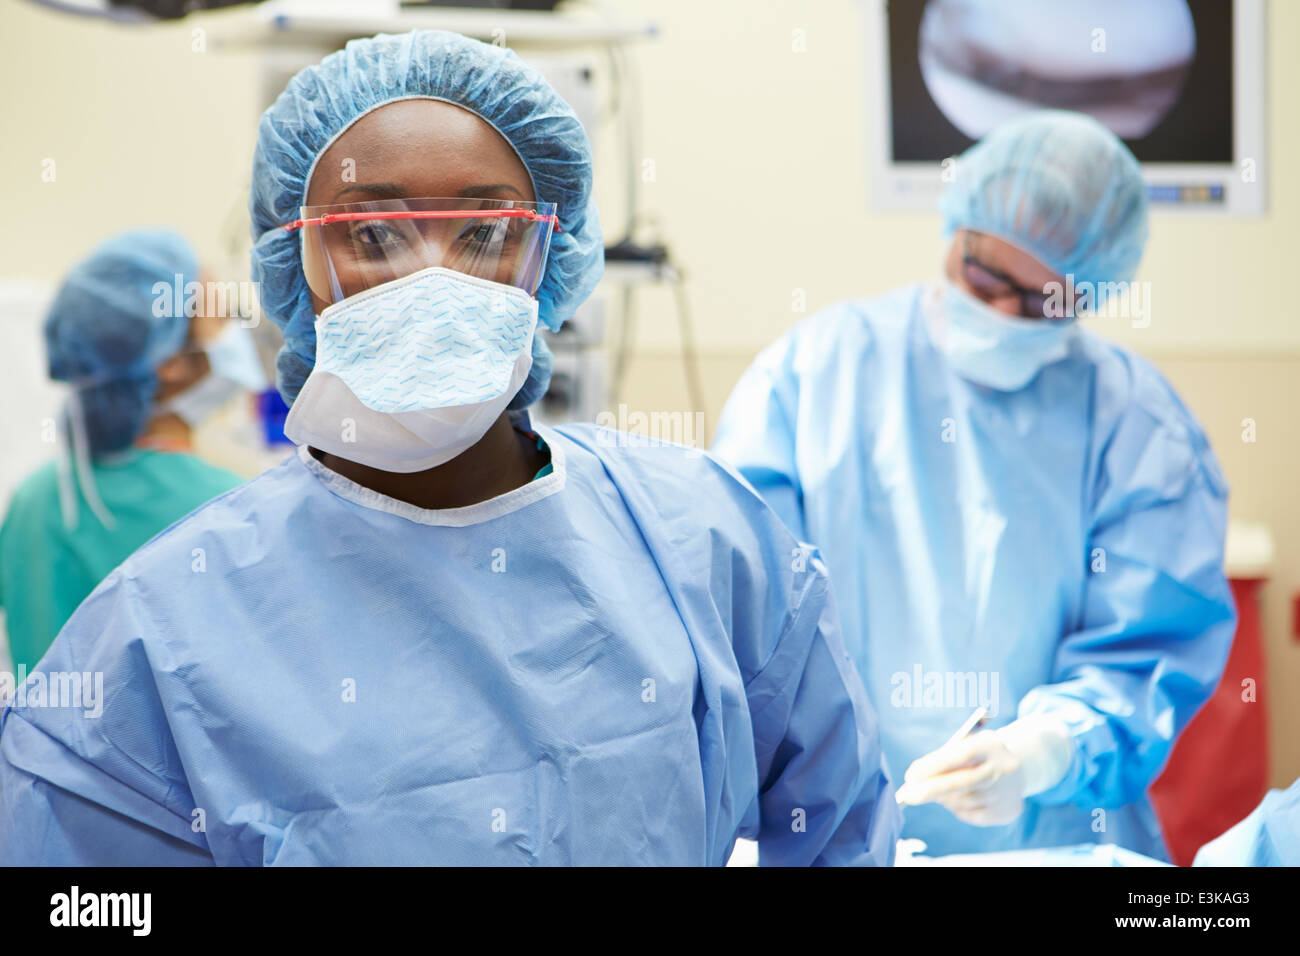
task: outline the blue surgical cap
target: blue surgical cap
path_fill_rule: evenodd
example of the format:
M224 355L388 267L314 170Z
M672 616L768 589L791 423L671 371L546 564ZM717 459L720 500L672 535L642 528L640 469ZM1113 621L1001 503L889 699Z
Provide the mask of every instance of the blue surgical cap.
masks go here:
M297 74L261 119L254 161L250 207L253 234L252 271L264 310L281 330L286 341L277 358L277 385L286 402L291 405L315 363L315 313L302 268L299 236L278 227L299 217L314 162L336 137L368 111L396 100L422 97L445 101L473 112L495 128L518 153L532 180L536 201L557 204L561 230L553 233L545 271L537 292L540 322L556 331L591 293L603 271L603 243L593 198L591 152L587 136L575 114L538 72L522 62L512 51L444 31L415 31L357 40ZM544 393L550 370L545 343L535 336L533 370L511 407L524 407Z
M167 230L149 229L125 233L103 243L68 272L51 303L44 324L50 378L78 387L91 454L102 454L127 448L145 427L158 384L155 367L182 350L190 327L184 308L186 285L198 279L198 262L190 245L179 235Z
M946 238L962 228L989 234L1023 249L1060 275L1073 275L1075 284L1130 281L1143 254L1148 231L1146 190L1136 158L1112 132L1089 116L1063 111L1035 111L999 126L958 158L955 177L939 201Z

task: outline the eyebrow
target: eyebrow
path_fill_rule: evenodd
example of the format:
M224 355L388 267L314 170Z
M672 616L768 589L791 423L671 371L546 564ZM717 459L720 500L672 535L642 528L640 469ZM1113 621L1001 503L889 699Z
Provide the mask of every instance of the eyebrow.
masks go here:
M353 192L361 192L381 196L385 198L405 198L407 194L404 188L392 183L366 183L364 184L354 184L347 186L335 193L334 198L336 202L346 195Z
M491 193L507 191L513 193L523 199L525 195L511 184L491 184L489 185L475 185L464 188L457 195L462 198L482 198Z
M360 192L391 199L408 198L407 190L402 186L392 183L368 183L364 184L351 184L338 191L334 197L336 203L351 192ZM524 199L524 194L513 185L502 183L495 184L476 184L461 189L457 194L457 198L488 198L492 193L510 192Z

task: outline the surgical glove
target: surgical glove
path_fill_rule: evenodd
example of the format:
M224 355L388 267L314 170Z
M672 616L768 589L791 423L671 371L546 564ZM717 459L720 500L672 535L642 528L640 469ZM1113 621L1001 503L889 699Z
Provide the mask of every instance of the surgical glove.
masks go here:
M900 804L940 803L965 822L981 826L1006 825L1023 813L1025 798L1052 788L1064 778L1073 760L1074 747L1067 729L1060 721L1045 717L1026 717L995 731L981 732L945 746L912 762L896 795Z

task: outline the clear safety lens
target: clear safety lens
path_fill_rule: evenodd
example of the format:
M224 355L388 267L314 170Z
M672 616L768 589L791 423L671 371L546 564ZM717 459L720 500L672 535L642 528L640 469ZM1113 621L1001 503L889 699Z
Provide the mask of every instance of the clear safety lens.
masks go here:
M464 198L420 198L301 207L302 219L284 225L285 230L301 230L303 268L308 285L314 296L331 304L383 283L435 266L519 288L532 295L541 281L552 231L556 228L556 207L552 204Z

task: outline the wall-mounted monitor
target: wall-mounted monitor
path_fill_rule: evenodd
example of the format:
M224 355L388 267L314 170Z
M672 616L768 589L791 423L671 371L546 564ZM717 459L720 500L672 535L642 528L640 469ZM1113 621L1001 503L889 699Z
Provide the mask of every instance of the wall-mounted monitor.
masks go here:
M1263 0L864 0L867 31L867 88L871 189L874 205L881 210L932 210L943 183L944 159L955 156L1003 120L1036 108L1070 109L1092 115L1121 137L1142 163L1153 208L1246 216L1264 213L1265 21Z

